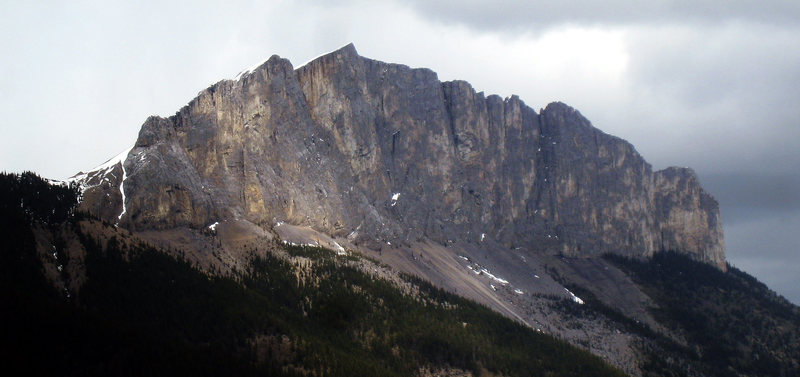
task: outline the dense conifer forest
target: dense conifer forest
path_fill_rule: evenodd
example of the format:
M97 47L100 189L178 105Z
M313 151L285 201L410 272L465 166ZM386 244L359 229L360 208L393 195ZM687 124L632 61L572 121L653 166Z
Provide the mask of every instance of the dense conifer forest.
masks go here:
M662 252L645 262L610 255L605 257L628 273L634 280L656 303L652 310L657 320L685 338L690 346L682 347L660 337L661 344L668 346L659 348L659 354L651 355L648 368L658 375L666 375L675 365L668 365L667 360L688 359L702 374L710 376L800 376L800 310L750 275L729 265L727 273L674 252Z

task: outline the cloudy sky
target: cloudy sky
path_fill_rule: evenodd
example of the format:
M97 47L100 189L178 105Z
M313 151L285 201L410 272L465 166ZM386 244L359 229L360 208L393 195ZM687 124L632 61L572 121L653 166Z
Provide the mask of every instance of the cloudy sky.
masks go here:
M536 110L553 101L563 101L581 111L596 127L630 141L656 169L674 165L694 167L705 187L721 202L729 262L755 276L786 297L800 304L800 2L792 1L697 0L665 1L474 1L227 1L216 3L200 1L0 1L0 171L33 170L46 177L62 179L99 164L133 144L142 121L150 114L170 116L207 86L278 53L298 65L353 41L361 56L435 70L442 80L465 79L479 90L503 96L516 94Z

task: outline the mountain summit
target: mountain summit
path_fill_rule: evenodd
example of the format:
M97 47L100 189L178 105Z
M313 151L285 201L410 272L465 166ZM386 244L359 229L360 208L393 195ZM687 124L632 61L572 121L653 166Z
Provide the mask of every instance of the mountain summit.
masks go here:
M256 68L241 73L235 81L223 80L206 89L170 118L150 117L144 124L133 147L118 164L85 175L83 208L106 220L132 230L160 230L181 227L200 229L224 220L246 221L265 228L280 222L303 226L374 249L386 244L403 245L426 241L447 245L457 240L477 244L490 240L498 246L551 255L594 256L608 253L647 258L660 251L673 250L725 269L724 243L717 202L703 190L692 169L670 168L655 172L627 141L600 132L576 110L562 103L552 103L537 113L515 96L507 98L477 92L465 81L440 82L435 72L363 58L351 44L294 69L288 60L274 56Z

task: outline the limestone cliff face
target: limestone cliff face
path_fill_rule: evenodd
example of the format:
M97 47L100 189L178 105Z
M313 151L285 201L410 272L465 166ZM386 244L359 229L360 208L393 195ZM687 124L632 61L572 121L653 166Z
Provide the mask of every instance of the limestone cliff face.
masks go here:
M672 168L655 173L629 143L599 131L574 109L556 102L537 113L515 96L506 99L476 91L466 81L440 82L434 72L361 58L351 44L295 70L288 61L275 56L235 81L225 80L211 86L170 119L152 117L145 122L134 146L108 185L87 189L83 208L133 230L186 226L200 228L220 220L237 218L268 226L278 221L307 225L330 234L375 246L387 241L401 243L427 238L444 244L458 239L480 242L488 237L509 247L521 247L533 251L574 255L595 255L607 252L646 257L662 249L679 250L724 269L724 246L717 202L701 188L692 170ZM98 200L113 195L125 200Z

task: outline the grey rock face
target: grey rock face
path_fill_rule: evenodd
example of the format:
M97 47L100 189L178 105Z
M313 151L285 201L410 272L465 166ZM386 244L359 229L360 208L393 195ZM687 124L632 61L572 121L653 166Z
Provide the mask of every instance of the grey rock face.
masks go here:
M444 244L458 240L478 243L488 237L508 247L522 247L530 251L577 256L611 253L646 257L665 249L689 253L696 258L725 269L724 246L717 202L701 188L692 170L675 168L655 172L629 143L595 129L579 112L562 103L552 103L538 113L515 97L486 96L463 81L440 82L433 71L361 58L351 44L296 69L286 60L275 56L236 81L224 80L203 91L170 119L152 117L143 124L139 137L112 184L87 189L83 208L132 230L163 229L180 226L200 228L222 219L244 219L267 227L281 220L372 246L388 241L399 244L428 239ZM125 214L120 200L95 200L112 194L119 196L120 185L124 191Z

